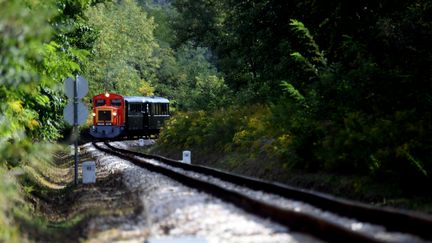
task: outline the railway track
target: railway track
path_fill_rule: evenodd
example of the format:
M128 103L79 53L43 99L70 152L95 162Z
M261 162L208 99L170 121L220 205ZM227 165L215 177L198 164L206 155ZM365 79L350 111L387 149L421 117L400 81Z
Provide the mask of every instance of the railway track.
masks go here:
M358 224L374 224L394 234L409 234L401 241L432 241L432 217L421 215L415 213L391 209L374 207L367 205L337 198L328 195L302 190L287 186L229 173L202 166L186 164L160 156L144 154L114 147L105 141L106 148L93 143L96 148L104 152L120 157L148 170L165 175L189 187L195 188L215 196L233 204L253 214L270 219L293 230L308 233L326 241L335 242L386 242L393 241L367 232L359 231L328 219L303 212L285 208L278 205L260 200L231 189L179 172L172 168L178 168L185 171L202 174L257 191L274 194L287 199L302 201L320 209L344 217L352 218L364 223ZM154 160L167 165L172 169L145 161L149 159Z

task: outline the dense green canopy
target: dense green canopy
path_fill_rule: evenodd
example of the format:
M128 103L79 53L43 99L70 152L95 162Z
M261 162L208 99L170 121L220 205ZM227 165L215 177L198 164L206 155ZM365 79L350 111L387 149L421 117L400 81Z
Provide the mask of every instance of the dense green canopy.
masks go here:
M267 136L288 134L293 141L280 150L284 158L301 167L367 173L393 173L423 178L429 177L432 172L431 147L432 63L432 3L426 0L392 1L357 1L352 3L346 1L262 0L176 0L172 2L180 14L178 21L174 22L178 45L185 42L191 42L199 46L207 46L213 54L213 61L223 74L226 82L237 93L238 102L262 102L272 104L272 125Z

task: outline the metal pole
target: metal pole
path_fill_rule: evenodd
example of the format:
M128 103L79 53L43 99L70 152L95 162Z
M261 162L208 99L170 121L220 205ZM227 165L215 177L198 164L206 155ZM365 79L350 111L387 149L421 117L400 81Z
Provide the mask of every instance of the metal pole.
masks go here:
M78 185L78 115L77 108L78 110L77 84L77 75L74 81L74 99L73 97L74 103L74 124L73 128L74 138L74 147L75 151L74 162L74 181L75 185Z

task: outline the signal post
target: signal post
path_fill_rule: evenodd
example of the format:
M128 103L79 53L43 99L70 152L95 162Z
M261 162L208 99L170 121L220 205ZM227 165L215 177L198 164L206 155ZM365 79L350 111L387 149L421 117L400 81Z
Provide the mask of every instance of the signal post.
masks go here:
M67 123L73 126L74 153L74 182L76 186L78 183L78 163L79 159L78 156L78 139L79 135L78 132L78 126L84 124L86 120L88 115L88 111L86 105L80 101L88 92L88 82L82 77L76 74L76 80L70 77L66 79L64 85L65 89L65 93L68 98L68 103L63 111L64 118Z

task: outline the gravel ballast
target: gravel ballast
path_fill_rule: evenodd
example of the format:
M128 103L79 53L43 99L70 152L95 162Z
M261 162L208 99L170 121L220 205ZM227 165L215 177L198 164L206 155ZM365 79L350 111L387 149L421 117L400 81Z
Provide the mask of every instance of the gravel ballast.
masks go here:
M247 213L237 207L206 194L185 186L167 177L136 166L129 162L97 151L91 144L86 144L81 148L96 160L97 166L97 174L103 171L115 174L121 174L124 185L132 192L137 193L140 200L136 203L141 205L142 210L136 213L135 217L99 217L92 219L89 225L89 242L111 241L134 242L160 242L172 239L182 239L185 243L194 239L195 242L320 242L319 240L297 232L290 232L287 228L262 218ZM115 143L115 146L126 148L127 142Z

